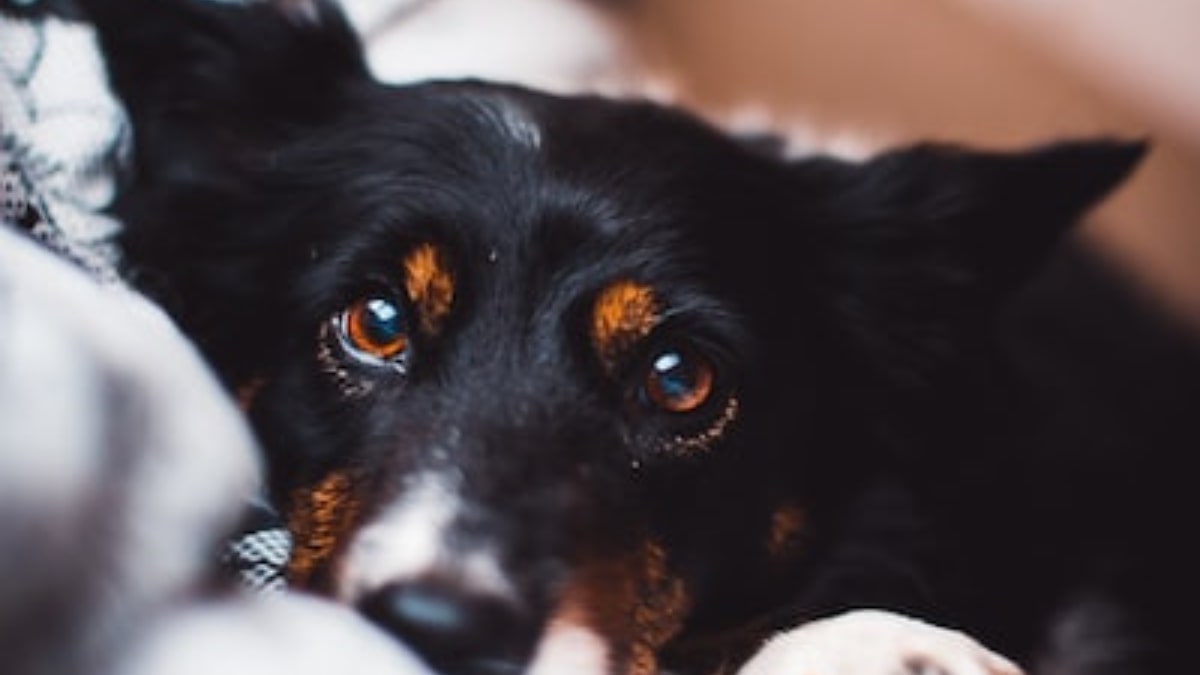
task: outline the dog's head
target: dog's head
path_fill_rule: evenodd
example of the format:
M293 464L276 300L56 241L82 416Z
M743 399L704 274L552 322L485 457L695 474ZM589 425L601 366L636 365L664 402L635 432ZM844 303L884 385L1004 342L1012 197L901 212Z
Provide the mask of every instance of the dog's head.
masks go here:
M345 21L321 2L232 5L192 0L93 2L116 84L135 120L138 172L120 205L133 277L158 294L244 401L268 454L272 489L296 536L293 582L355 605L448 671L517 672L526 662L545 672L645 673L684 636L716 633L799 597L815 586L810 571L853 519L851 502L925 439L922 422L963 408L952 393L998 302L1022 281L1073 220L1124 177L1141 149L1111 142L1061 144L1013 154L984 154L931 144L896 150L859 164L824 158L784 160L672 109L644 103L556 97L508 86L465 81L391 87L371 81Z

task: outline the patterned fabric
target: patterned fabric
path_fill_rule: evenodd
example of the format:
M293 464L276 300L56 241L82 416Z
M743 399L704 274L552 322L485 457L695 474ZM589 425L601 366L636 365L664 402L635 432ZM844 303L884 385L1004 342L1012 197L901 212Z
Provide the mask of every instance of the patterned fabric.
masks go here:
M129 160L132 140L127 117L107 87L102 62L93 32L69 0L0 0L0 225L24 231L62 257L81 266L102 284L121 284L119 253L113 238L120 232L120 223L102 213L116 193L119 169ZM238 580L255 589L278 590L285 587L284 574L292 542L280 519L266 503L250 504L246 529L229 543L220 561Z
M277 591L286 588L285 570L292 548L292 537L284 526L258 530L253 530L231 541L225 550L222 560L223 565L243 585L250 588L265 591Z
M122 109L108 92L93 32L84 24L63 17L72 15L66 2L40 3L27 0L0 1L0 138L0 181L3 220L24 230L67 259L77 262L105 284L117 282L118 254L112 240L119 230L119 224L99 211L110 202L116 190L116 167L129 156L129 131Z
M231 538L221 553L220 562L223 570L239 583L254 590L263 591L279 591L287 588L286 571L292 550L292 537L276 510L262 498L248 505L240 532Z

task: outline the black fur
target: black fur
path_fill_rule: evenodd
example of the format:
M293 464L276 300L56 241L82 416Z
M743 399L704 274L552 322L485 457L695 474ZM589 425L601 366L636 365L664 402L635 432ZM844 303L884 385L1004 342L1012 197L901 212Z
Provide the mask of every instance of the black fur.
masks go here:
M686 581L694 609L662 652L663 664L686 674L742 658L767 632L854 607L884 607L964 629L1040 674L1184 672L1197 562L1186 539L1196 507L1185 462L1197 438L1190 411L1200 387L1191 338L1157 317L1066 231L1138 163L1142 145L1108 140L1058 143L1019 153L985 153L931 143L898 149L861 164L826 158L783 160L713 129L683 112L644 103L555 96L477 81L386 87L371 81L345 22L323 3L315 21L299 2L222 6L191 0L98 0L87 3L100 27L115 85L133 115L138 165L118 205L131 277L162 300L232 388L259 385L250 413L268 454L273 492L281 502L339 468L369 466L368 512L376 512L404 488L404 475L446 461L457 463L475 514L460 536L486 531L505 544L500 558L525 600L511 658L522 660L575 566L649 536L663 544L671 572ZM373 388L352 396L316 357L329 317L396 277L403 252L426 240L448 249L457 278L454 307L437 339L414 338L412 363L403 377L344 362L344 375ZM672 310L638 353L609 373L588 344L587 311L600 289L621 277L647 282ZM639 377L653 349L683 344L701 351L718 366L716 402L689 416L658 413L638 403ZM798 554L781 561L766 554L772 512L782 503L798 503L806 516ZM694 436L710 425L726 395L739 399L738 418L710 448L670 452L672 436ZM331 584L332 567L314 578L318 590Z

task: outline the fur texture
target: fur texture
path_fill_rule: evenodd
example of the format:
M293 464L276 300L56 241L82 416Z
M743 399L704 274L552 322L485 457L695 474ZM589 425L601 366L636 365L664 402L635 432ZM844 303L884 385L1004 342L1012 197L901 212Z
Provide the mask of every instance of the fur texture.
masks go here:
M740 664L773 632L863 606L893 610L966 631L1039 674L1157 673L1183 669L1182 622L1195 591L1193 559L1176 549L1192 506L1182 468L1195 431L1181 398L1198 387L1191 343L1152 316L1066 231L1138 163L1142 145L1097 139L998 154L924 143L856 163L818 157L784 160L676 110L640 102L561 97L478 81L386 87L368 78L356 40L334 8L319 2L219 4L188 0L99 0L87 3L100 28L114 83L134 118L137 163L116 211L127 224L128 275L162 301L245 405L267 454L272 492L299 540L292 581L360 608L446 672L552 672L562 645L585 661L575 672L707 672ZM1049 277L1032 282L1050 257Z

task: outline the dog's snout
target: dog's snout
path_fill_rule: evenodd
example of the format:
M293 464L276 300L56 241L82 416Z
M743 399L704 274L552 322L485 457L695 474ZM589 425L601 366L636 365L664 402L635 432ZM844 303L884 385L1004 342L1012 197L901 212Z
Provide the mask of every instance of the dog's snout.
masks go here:
M465 589L444 582L420 580L389 584L365 597L359 607L367 617L396 636L434 666L459 675L514 675L521 672L530 655L535 637L534 627L518 608L504 598Z

